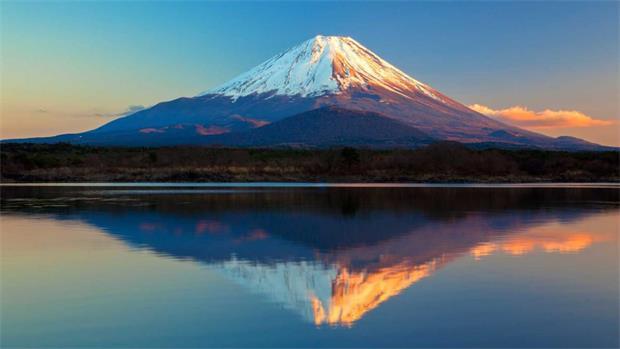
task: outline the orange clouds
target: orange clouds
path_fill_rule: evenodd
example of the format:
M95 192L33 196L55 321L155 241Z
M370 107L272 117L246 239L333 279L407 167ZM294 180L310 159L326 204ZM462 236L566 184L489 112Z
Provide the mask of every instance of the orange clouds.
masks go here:
M611 125L613 121L596 119L581 112L572 110L553 110L547 109L537 112L521 106L515 106L503 109L493 109L487 106L479 104L473 104L468 107L480 113L500 120L512 124L528 128L537 128L541 129L548 128L576 128Z
M581 251L594 243L599 242L608 241L612 239L604 234L598 234L590 232L569 232L559 233L556 231L553 230L549 231L544 231L528 232L514 236L509 237L503 241L495 242L486 242L478 245L470 250L470 254L477 260L499 251L516 256L520 256L531 252L538 249L548 253L572 253Z

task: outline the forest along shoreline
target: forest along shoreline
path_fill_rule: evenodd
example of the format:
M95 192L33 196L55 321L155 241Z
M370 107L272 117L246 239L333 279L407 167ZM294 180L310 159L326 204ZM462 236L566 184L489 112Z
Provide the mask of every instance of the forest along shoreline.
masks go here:
M473 149L459 143L443 142L416 149L358 149L349 147L324 149L273 148L269 149L203 147L193 146L155 147L114 147L82 146L63 143L49 144L6 143L0 145L0 170L2 182L249 182L425 182L437 183L448 182L496 183L523 182L620 182L620 151L590 152L572 152L539 150Z

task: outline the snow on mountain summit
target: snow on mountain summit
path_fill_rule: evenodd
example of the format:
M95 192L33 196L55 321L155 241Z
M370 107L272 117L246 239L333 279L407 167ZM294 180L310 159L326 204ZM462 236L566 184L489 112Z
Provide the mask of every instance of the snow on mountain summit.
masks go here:
M299 95L303 97L313 97L329 94L337 94L352 88L365 89L380 87L406 97L411 97L413 92L418 92L435 99L443 99L437 91L407 75L350 37L319 35L275 56L247 72L220 86L205 92L200 95L213 94L225 95L236 98L253 94L272 93L279 95Z

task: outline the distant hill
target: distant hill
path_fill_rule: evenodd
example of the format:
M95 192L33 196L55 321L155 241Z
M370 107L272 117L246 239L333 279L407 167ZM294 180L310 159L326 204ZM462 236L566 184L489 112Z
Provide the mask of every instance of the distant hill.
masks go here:
M333 107L326 107L295 115L265 126L248 131L218 135L212 138L212 142L224 145L257 146L303 146L326 147L345 144L355 146L388 147L398 146L403 147L413 147L429 143L434 140L424 133L412 127L376 113L350 110Z

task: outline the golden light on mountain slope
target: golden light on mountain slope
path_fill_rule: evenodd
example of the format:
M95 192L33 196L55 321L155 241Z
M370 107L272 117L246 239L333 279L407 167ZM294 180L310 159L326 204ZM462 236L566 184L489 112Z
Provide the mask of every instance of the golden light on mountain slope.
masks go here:
M374 272L352 272L347 268L342 268L332 285L332 294L329 304L324 304L316 297L311 294L311 300L314 316L315 325L330 324L351 325L365 314L390 298L396 295L416 282L432 274L438 266L437 260L421 265L411 265L405 262L394 266L382 268Z

